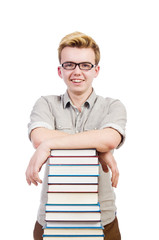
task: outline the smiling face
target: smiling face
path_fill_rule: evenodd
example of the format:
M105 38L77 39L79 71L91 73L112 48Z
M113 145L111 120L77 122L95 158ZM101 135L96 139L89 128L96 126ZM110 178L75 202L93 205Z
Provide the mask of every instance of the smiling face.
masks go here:
M70 96L73 95L82 95L86 98L91 94L92 90L92 83L94 78L98 76L99 70L99 66L93 67L92 69L88 70L81 70L78 65L74 70L66 70L62 66L58 67L58 74L64 81L67 86L67 89ZM62 50L61 55L61 64L65 63L66 62L73 62L75 63L88 62L94 65L95 63L95 56L94 52L92 48L82 48L70 47L66 47Z

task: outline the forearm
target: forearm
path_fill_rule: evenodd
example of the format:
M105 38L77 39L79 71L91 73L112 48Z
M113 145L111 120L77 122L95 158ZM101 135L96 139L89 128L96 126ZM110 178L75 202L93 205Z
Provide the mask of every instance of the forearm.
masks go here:
M107 129L96 130L92 130L75 134L68 135L64 135L60 137L52 138L46 141L46 145L47 145L49 149L75 149L80 148L78 149L85 148L95 148L100 152L107 152L117 147L121 141L121 137L119 133L115 130L110 128L105 128Z
M39 127L35 129L31 132L31 140L33 145L36 150L38 146L43 142L50 139L59 137L66 136L69 134L61 131L56 130L52 130L45 128L41 127L41 128Z

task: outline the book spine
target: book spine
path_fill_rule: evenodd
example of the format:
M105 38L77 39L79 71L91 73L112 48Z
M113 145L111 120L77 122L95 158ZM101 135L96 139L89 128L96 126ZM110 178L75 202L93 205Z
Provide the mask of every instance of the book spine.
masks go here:
M74 211L69 211L71 210L67 211L49 211L47 210L44 212L49 213L55 213L53 212L58 213L101 213L100 209L99 211L76 211L78 210Z
M50 205L57 206L70 206L68 205L75 206L100 206L100 205L99 201L97 204L45 204L45 206L49 205L50 207Z
M99 177L99 174L95 175L61 175L49 174L48 177Z

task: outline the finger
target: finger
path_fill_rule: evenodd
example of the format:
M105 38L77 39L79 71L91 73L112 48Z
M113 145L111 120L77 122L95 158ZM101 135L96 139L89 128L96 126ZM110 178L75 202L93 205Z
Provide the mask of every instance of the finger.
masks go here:
M37 183L42 183L42 181L39 177L39 172L37 170L33 170L32 177L32 182L35 183L35 181L37 186L39 184Z
M26 182L27 180L28 185L31 185L30 177L29 176L28 171L29 173L28 169L28 167L25 173L26 177Z
M109 170L106 164L104 164L103 166L102 164L103 171L107 173L108 171L109 173Z
M42 180L40 179L38 173L34 178L34 180L38 183L42 183Z
M33 179L31 179L31 183L35 185L36 186L39 184Z
M119 176L119 172L117 167L113 170L112 175L112 180L111 178L112 182L112 186L116 188L118 184Z
M100 159L100 161L102 168L104 172L109 172L109 169L106 163Z
M26 180L29 185L31 185L31 183L32 183L37 186L38 184L39 183L37 182L42 183L41 179L40 179L37 171L35 170L33 169L35 168L28 167L27 171L26 172Z
M30 184L31 186L31 182L30 179L26 178L26 180L29 186Z
M116 181L115 185L117 185L114 187L117 187L119 179L119 170L117 173Z
M31 185L31 183L32 183L37 186L38 185L36 181L30 176L26 178L28 184Z
M115 173L113 173L112 176L112 186L115 187L116 187L117 182L117 178Z
M111 170L112 175L111 180L113 188L114 186L116 176L115 169L115 165L111 163L110 165L109 163L109 166Z
M116 179L112 179L112 187L116 187L115 188L117 187L117 183Z
M116 173L115 168L112 172L112 186L115 187L116 185Z

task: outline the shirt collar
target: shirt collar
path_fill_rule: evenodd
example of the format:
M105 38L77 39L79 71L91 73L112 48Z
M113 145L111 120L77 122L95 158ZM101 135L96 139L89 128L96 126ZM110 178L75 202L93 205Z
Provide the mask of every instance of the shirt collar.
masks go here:
M87 99L85 103L87 103L89 107L92 107L93 106L95 101L97 97L96 92L95 94L94 88L91 94L88 99Z
M67 90L63 96L64 106L65 109L67 106L70 106L71 100L69 96Z
M84 105L89 107L93 107L91 106L93 105L95 101L97 96L94 90L94 88L91 94L87 100L85 101ZM70 105L71 103L72 105L72 103L67 91L66 91L64 95L63 94L64 108L71 106Z

